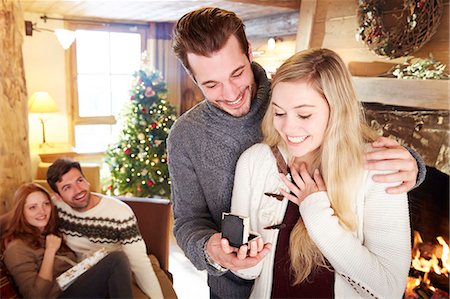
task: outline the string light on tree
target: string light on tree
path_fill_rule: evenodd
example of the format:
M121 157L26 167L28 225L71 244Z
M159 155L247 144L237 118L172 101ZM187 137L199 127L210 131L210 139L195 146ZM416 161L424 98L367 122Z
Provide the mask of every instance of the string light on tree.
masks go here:
M107 149L105 161L111 173L110 180L105 189L108 194L117 195L123 195L128 194L141 197L152 197L157 196L170 197L170 185L167 162L166 141L168 130L176 120L174 107L168 103L166 85L159 72L150 65L148 56L144 53L140 70L135 73L129 100L123 109L122 118L123 127L120 133L119 142Z

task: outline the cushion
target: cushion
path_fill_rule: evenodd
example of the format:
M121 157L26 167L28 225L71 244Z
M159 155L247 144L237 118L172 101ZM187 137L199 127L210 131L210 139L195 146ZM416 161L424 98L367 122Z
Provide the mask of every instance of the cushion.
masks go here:
M16 286L6 267L3 262L2 252L0 252L0 299L13 298L20 298L17 287ZM0 242L2 242L1 235L2 237L3 232L2 228L4 228L8 217L10 213L7 213L0 216Z
M2 261L0 261L0 297L1 299L14 298L20 298L16 289L16 287L7 269Z

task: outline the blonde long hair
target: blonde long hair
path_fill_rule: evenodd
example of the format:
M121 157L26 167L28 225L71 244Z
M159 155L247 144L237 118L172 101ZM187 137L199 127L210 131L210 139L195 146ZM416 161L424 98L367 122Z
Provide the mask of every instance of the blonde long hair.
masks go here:
M324 179L331 205L342 226L347 230L355 231L357 227L356 215L354 210L357 188L362 176L364 143L373 140L376 136L365 124L363 112L356 96L349 72L341 58L334 52L328 49L311 49L297 53L283 63L277 71L272 81L272 90L281 82L306 82L327 100L330 110L330 115L323 143L319 149L317 158L312 169L319 168ZM307 279L310 273L320 266L327 267L326 260L309 236L301 217L292 230L290 237L290 251L291 265L295 280L294 284L298 284ZM271 102L262 123L263 142L271 146L276 145L286 147L283 140L273 126L273 108Z

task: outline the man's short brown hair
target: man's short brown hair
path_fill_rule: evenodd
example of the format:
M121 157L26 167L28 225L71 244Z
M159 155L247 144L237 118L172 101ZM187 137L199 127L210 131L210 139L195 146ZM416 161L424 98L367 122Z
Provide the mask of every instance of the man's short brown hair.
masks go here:
M81 167L79 162L66 158L59 158L48 168L47 173L47 181L52 190L58 194L59 194L59 192L57 188L56 183L61 181L63 175L67 173L72 169L74 168L78 169L83 177L84 177Z
M249 47L245 32L245 26L240 18L233 12L218 8L206 7L188 13L179 19L174 28L172 40L172 47L175 54L182 63L188 72L192 74L192 70L187 58L188 53L209 57L215 52L219 51L226 43L231 35L234 34L238 41L245 55L248 57L248 49Z

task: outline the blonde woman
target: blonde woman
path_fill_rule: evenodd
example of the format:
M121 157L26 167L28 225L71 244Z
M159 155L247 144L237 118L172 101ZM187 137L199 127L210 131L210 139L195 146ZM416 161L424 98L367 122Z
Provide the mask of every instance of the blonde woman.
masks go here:
M314 49L295 54L279 68L272 82L272 98L262 123L263 143L256 144L242 154L237 164L231 209L232 213L250 217L251 229L258 232L264 241L273 244L270 253L255 267L238 271L238 275L247 279L256 279L251 298L354 298L359 297L382 298L401 298L405 287L410 261L410 231L407 194L388 194L385 190L394 184L373 182L372 176L381 172L364 170L364 153L371 150L370 144L376 136L365 127L362 112L353 88L350 75L340 57L329 49ZM263 247L260 240L241 247L238 256L249 250L249 256L255 256ZM225 251L233 250L223 241L222 246Z

